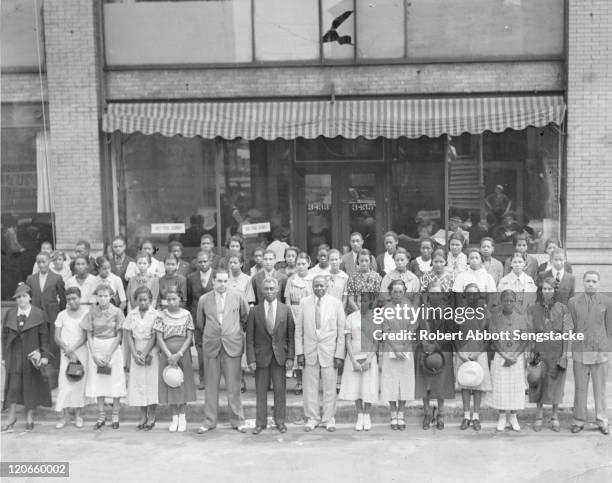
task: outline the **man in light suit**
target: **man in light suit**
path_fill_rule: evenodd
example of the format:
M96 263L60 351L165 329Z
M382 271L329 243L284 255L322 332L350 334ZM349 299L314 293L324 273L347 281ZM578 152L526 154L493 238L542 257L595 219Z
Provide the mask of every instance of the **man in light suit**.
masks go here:
M274 419L279 433L284 433L288 430L285 423L286 417L286 387L285 370L292 370L295 349L294 342L294 334L295 328L292 313L289 307L277 300L279 285L275 278L269 278L263 281L263 288L265 300L251 309L247 322L246 351L248 364L251 370L255 372L256 394L256 426L252 432L256 435L266 428L267 422L267 393L271 378L273 383L274 397Z
M327 278L323 276L317 276L313 281L313 294L301 300L296 324L295 337L295 348L299 367L304 368L303 379L304 410L307 420L305 431L310 432L321 423L330 432L335 431L336 384L337 370L342 363L345 356L345 315L342 302L336 298L327 294L328 284ZM321 380L323 389L323 413L321 418L319 406L319 384Z
M246 433L240 389L241 357L244 349L243 334L248 314L248 305L240 293L227 290L229 274L225 268L219 268L213 275L213 290L200 298L197 309L197 326L203 332L202 343L206 383L205 394L205 419L202 427L197 430L199 435L214 429L217 425L219 388L221 373L225 380L232 428Z
M39 308L44 312L48 325L47 327L49 334L53 334L55 329L55 321L60 311L64 310L66 306L65 287L62 276L55 273L50 270L50 257L48 253L44 252L40 252L36 258L38 273L27 276L26 283L31 289L31 301L32 305ZM50 337L49 346L49 351L53 356L50 361L50 377L49 384L52 389L57 387L57 379L61 357L60 350L53 337Z
M193 321L197 321L197 309L201 296L213 290L213 281L211 264L209 252L200 251L196 258L198 270L187 275L187 303L186 307L191 311ZM205 380L204 365L202 349L202 331L196 327L194 335L195 343L198 359L199 384L198 389L202 391L205 387Z
M597 423L601 434L609 435L608 417L606 403L606 384L612 349L612 299L601 294L597 293L600 277L598 272L590 270L583 274L584 293L579 294L569 300L568 306L573 325L572 329L578 334L584 334L584 340L572 341L573 365L575 383L574 406L574 421L571 429L571 433L578 433L584 429L587 413L587 396L589 377L592 381Z
M357 272L357 263L358 255L363 247L364 239L360 232L352 232L349 241L350 241L351 251L343 255L340 268L342 270L350 277ZM377 271L377 263L374 257L371 257L371 268L373 271Z

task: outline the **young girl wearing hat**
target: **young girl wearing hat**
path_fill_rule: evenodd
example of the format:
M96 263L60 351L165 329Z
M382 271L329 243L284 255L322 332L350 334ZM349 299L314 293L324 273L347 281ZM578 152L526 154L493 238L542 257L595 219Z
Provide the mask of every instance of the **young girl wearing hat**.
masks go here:
M112 420L112 429L119 429L119 420L120 398L126 396L126 383L124 369L123 353L120 347L122 339L122 330L125 318L122 310L110 304L113 293L112 288L106 283L99 284L94 293L97 300L97 305L92 307L79 324L87 333L89 357L88 364L88 375L86 383L86 397L97 398L99 416L94 426L95 431L105 425L106 419L104 408L104 397L113 397Z
M69 409L75 409L75 426L80 429L83 425L83 419L81 415L81 410L85 404L85 394L88 356L87 347L87 337L80 324L89 310L80 305L81 294L78 287L71 287L66 290L66 299L67 305L66 309L59 313L55 323L55 340L61 351L61 358L58 377L58 392L56 402L56 411L63 413L56 426L57 430L63 428L70 419ZM66 373L69 363L78 363L82 364L85 374L79 379L69 378Z
M339 394L339 399L354 401L357 412L357 421L355 427L356 431L369 431L371 427L370 409L372 404L378 402L378 383L377 346L372 336L374 325L372 320L373 314L372 310L377 294L362 294L360 310L352 312L346 319L346 348L347 354L346 361L347 365L344 369L342 376Z
M11 308L5 313L2 319L2 357L6 372L6 379L4 389L4 402L3 409L8 406L9 410L6 418L7 424L1 427L2 432L12 430L16 420L16 404L23 404L26 415L26 430L32 430L34 426L33 419L33 411L38 405L51 406L52 402L47 380L41 371L48 363L49 336L48 331L48 325L44 312L40 309L31 305L30 287L21 282L17 287L13 297L17 303L17 307Z
M170 287L178 288L178 291L181 295L180 306L183 307L184 305L187 292L187 282L185 277L177 273L178 267L178 263L176 257L170 254L164 258L165 275L159 279L158 286L159 284L159 292L158 309L162 309L167 306L166 295Z
M423 429L429 429L431 424L435 424L438 430L444 429L444 399L455 399L453 360L452 355L453 351L452 342L444 340L419 340L416 349L416 381L415 398L423 398L424 412ZM450 333L454 330L452 321L445 319L438 314L431 317L423 317L418 323L419 335L423 330L432 335ZM440 285L433 283L428 287L428 307L444 310L448 305L448 294L441 291ZM437 399L437 410L430 411L430 399Z
M528 326L526 317L515 310L516 300L516 294L510 290L504 290L501 295L501 309L493 311L490 326L490 333L509 333L509 340L493 341L491 345L495 353L491 365L492 391L488 399L489 405L500 411L497 427L498 432L505 430L508 412L510 425L514 431L520 431L520 426L518 422L516 411L524 409L525 403L525 373L524 352L529 343L513 336L513 331L528 332Z
M558 408L563 399L563 394L566 377L568 342L562 341L547 341L534 344L532 351L543 363L543 376L540 391L530 391L530 402L537 402L537 411L534 431L541 431L543 423L543 404L552 404L551 427L557 433L560 429L558 414ZM534 332L551 332L561 333L568 332L573 325L567 307L555 299L555 278L549 277L543 280L538 296L537 302L528 309L532 320Z
M136 307L128 313L124 326L124 339L129 351L129 357L131 357L127 401L130 406L140 406L140 417L137 429L151 430L155 424L155 413L159 395L158 387L159 369L159 361L158 348L156 344L156 335L153 330L153 325L159 313L153 308L151 291L145 286L140 286L135 291L134 296L136 303Z
M298 312L300 308L300 300L312 294L312 280L309 274L309 268L311 261L310 257L305 252L300 252L296 259L296 272L287 279L285 290L285 299L291 310L294 320L298 319ZM295 394L298 395L302 394L302 369L295 364L295 371L296 383Z
M483 393L492 390L492 385L488 362L488 343L484 341L466 340L466 334L484 333L488 328L488 314L484 317L476 316L457 325L457 330L464 335L455 345L455 375L457 382L457 387L461 390L464 414L460 429L465 431L471 424L474 430L480 431L481 425L479 418L479 414ZM463 385L459 372L461 365L469 361L474 361L480 366L482 373L482 380L477 384ZM465 306L475 309L483 306L480 294L480 290L477 284L471 283L465 287L464 295L465 299ZM470 400L473 394L474 410L470 415Z
M123 313L127 304L127 299L124 288L122 279L111 271L111 263L109 259L103 256L96 258L96 265L98 270L98 274L96 278L96 285L103 284L103 283L107 284L111 287L113 294L112 303L120 308Z
M404 340L400 341L391 340L391 338L385 338L381 348L382 365L381 376L381 399L389 401L391 417L391 430L405 430L406 426L404 413L407 400L413 400L415 392L415 380L413 350L412 343ZM408 330L413 331L415 326L410 319L393 315L384 319L382 329L384 334L400 334ZM406 295L406 284L401 280L393 280L388 287L391 299L384 307L399 307L410 303L410 299Z
M129 280L127 287L128 310L132 310L137 307L136 292L140 287L145 287L150 291L152 299L151 303L153 307L157 307L157 302L159 295L159 282L157 277L150 273L151 260L151 256L147 253L143 251L138 253L134 259L137 270Z
M170 404L173 417L169 428L170 432L184 432L186 428L186 402L196 401L196 390L190 349L194 327L192 317L189 311L180 307L182 293L176 286L170 286L166 292L167 307L159 313L153 324L153 329L156 333L157 343L160 349L159 378L159 404ZM164 371L167 367L180 368L183 374L183 383L177 386L168 384L168 380L164 378Z

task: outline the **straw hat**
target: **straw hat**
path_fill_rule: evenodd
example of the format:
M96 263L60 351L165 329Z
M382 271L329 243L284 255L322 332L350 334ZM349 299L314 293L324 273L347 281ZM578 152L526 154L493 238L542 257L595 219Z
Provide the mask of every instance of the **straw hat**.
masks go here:
M184 380L184 376L183 372L180 367L176 366L171 366L169 365L164 368L162 375L163 380L166 385L172 388L178 388L183 384Z

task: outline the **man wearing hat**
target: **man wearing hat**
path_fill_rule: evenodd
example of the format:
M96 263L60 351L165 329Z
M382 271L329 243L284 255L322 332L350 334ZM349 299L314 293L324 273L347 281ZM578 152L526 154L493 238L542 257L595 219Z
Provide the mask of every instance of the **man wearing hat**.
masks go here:
M511 202L509 198L505 195L504 191L504 187L500 184L495 186L494 192L487 196L484 201L487 208L490 213L495 217L498 222L508 213L511 207Z
M609 435L609 430L606 399L606 384L612 350L612 299L598 292L600 275L597 271L589 270L583 274L584 293L580 293L569 300L568 306L572 321L572 329L578 334L583 334L584 339L572 341L573 367L575 382L574 407L574 421L571 429L572 433L578 433L584 429L587 413L587 395L589 380L592 379L596 419L600 432L605 435Z

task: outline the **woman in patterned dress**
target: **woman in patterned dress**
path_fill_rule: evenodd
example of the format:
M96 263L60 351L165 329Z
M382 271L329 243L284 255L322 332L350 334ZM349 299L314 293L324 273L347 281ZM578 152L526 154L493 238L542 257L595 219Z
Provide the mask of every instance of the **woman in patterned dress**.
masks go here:
M190 347L194 330L194 324L190 312L180 307L182 295L176 286L170 286L166 292L167 305L153 324L153 329L157 334L157 342L160 349L159 382L159 404L170 404L173 417L169 428L170 432L184 432L186 428L186 420L185 411L187 402L196 401L196 392ZM168 365L181 367L185 380L179 387L171 388L163 380L163 371Z
M347 283L348 309L351 312L361 309L361 303L360 299L362 294L379 294L382 280L381 275L371 268L371 261L372 257L370 251L366 249L362 249L357 256L357 270L349 279Z
M529 341L518 340L512 335L515 330L527 333L528 329L526 316L515 311L516 295L512 290L507 290L501 293L501 309L493 312L490 328L491 333L504 333L508 331L510 335L510 340L493 341L492 346L495 352L491 365L492 391L488 402L490 406L500 411L498 420L497 431L504 431L506 426L507 414L510 413L509 423L514 431L520 431L520 426L518 422L516 411L524 409L525 405L525 368L524 353Z
M421 292L426 293L431 283L439 284L443 292L450 292L454 282L454 272L450 270L446 267L446 255L443 249L437 249L432 256L432 270L429 271L423 274L420 279L421 287Z

